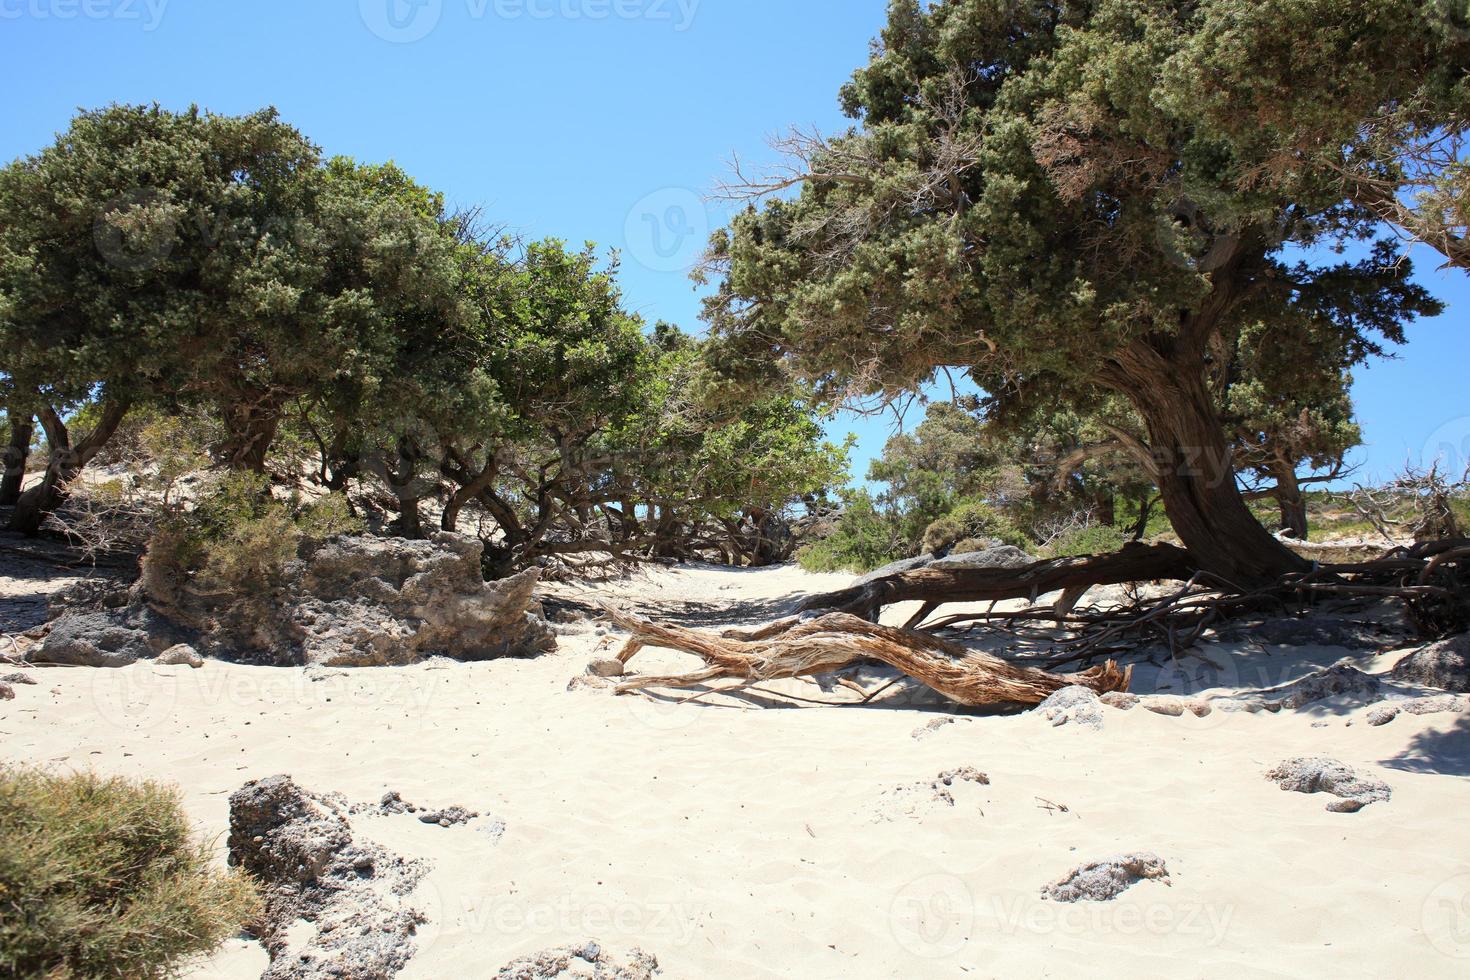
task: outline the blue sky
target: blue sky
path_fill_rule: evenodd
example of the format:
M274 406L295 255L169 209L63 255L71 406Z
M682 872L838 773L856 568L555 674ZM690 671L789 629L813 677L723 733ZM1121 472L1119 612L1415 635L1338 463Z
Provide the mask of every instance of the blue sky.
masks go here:
M0 80L11 95L0 109L0 157L10 159L41 148L77 109L122 100L239 113L272 104L330 153L395 162L458 204L482 204L488 219L530 237L554 236L622 249L624 287L629 306L646 316L697 329L698 297L686 275L710 229L724 222L725 210L704 200L734 152L754 163L769 158L765 137L793 124L833 129L847 125L836 106L837 88L866 57L887 5L879 0L250 0L0 0ZM1470 339L1461 322L1470 305L1470 282L1459 272L1436 272L1436 255L1418 254L1421 281L1451 306L1444 318L1415 325L1400 359L1363 370L1355 393L1369 444L1360 454L1363 477L1384 477L1410 459L1451 449L1461 460L1470 455ZM834 436L859 435L857 477L893 430L893 419L842 416L831 426Z

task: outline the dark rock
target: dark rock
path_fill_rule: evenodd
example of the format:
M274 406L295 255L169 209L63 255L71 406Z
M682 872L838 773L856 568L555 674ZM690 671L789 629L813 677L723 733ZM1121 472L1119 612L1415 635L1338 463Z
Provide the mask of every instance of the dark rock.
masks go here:
M469 811L459 805L442 810L426 812L419 815L420 822L437 825L446 828L464 825L479 817L478 813Z
M1406 657L1393 668L1391 675L1395 680L1443 690L1454 693L1470 693L1470 634L1463 634L1432 645Z
M149 609L134 607L122 610L68 613L51 623L48 634L32 655L33 662L42 664L107 668L125 667L143 659L154 657L184 641L184 635L177 627Z
M285 775L246 784L230 798L229 863L245 868L263 887L265 909L258 933L272 960L261 980L322 980L348 978L390 978L403 969L416 951L414 936L426 919L421 912L389 899L410 895L426 870L422 863L406 861L378 847L355 839L338 797L310 795ZM307 936L297 925L303 922L315 927Z
M0 682L0 701L14 700L16 696L14 688L9 683Z
M902 560L882 567L855 580L853 586L859 586L908 571L925 567L936 560L937 556L933 554L925 554L914 558Z
M1024 567L1035 563L1036 559L1018 548L1011 546L1001 546L986 550L953 555L934 561L927 566L935 569L958 570L981 569L1003 569Z
M1042 889L1042 897L1069 904L1080 901L1109 901L1117 897L1133 885L1142 880L1161 880L1167 882L1169 877L1164 861L1153 853L1134 853L1084 865Z
M0 682L11 684L26 685L32 686L37 685L37 681L29 675L22 673L13 673L0 678Z
M1298 758L1283 763L1267 774L1267 778L1279 784L1283 791L1307 794L1328 793L1341 799L1327 806L1328 812L1354 813L1375 802L1387 802L1391 797L1391 789L1387 784L1375 778L1360 775L1350 767L1336 760L1323 758Z

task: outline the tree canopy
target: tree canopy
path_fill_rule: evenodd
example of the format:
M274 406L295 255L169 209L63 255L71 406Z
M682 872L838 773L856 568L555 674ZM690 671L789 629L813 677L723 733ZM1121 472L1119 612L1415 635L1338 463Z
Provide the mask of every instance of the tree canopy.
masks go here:
M1341 180L1325 171L1271 170L1281 159L1280 140L1220 123L1216 102L1196 98L1219 25L1255 5L1219 0L1122 0L1021 4L989 0L895 1L871 60L840 93L855 127L834 137L797 133L784 143L795 155L787 174L736 181L732 193L768 199L742 213L712 241L711 262L724 278L706 313L732 364L780 358L830 397L912 390L942 367L964 368L1002 412L1055 400L1086 413L1112 395L1124 399L1141 422L1145 453L1174 527L1200 566L1236 583L1262 582L1302 564L1255 521L1240 496L1220 402L1241 331L1263 322L1284 333L1328 332L1341 349L1364 350L1401 336L1402 325L1439 307L1407 279L1409 264L1387 240L1363 263L1320 262L1321 246L1379 235L1379 215L1345 197ZM1373 78L1373 98L1321 99L1316 113L1335 113L1336 133L1352 133L1385 105L1421 91L1424 51L1408 68L1390 44L1382 56L1397 69ZM1255 61L1257 51L1306 49L1331 58L1307 17L1294 18L1295 36L1257 32L1243 42L1239 61L1288 85L1298 67L1285 59Z

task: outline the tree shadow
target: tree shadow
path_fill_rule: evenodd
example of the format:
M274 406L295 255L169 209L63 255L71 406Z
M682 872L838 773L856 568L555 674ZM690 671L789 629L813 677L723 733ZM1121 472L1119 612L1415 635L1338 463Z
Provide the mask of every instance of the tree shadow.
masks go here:
M1470 716L1461 715L1448 731L1425 731L1415 736L1403 752L1391 759L1380 762L1383 767L1407 772L1470 777Z

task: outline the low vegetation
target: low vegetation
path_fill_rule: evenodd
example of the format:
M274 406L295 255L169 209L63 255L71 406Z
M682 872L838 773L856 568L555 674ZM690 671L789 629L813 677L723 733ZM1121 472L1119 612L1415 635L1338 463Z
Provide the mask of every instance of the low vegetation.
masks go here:
M25 768L0 768L0 941L0 974L13 977L73 978L81 980L169 978L191 957L208 953L252 919L258 908L254 886L240 873L215 867L211 849L195 839L176 790L152 784L85 774L58 775Z

